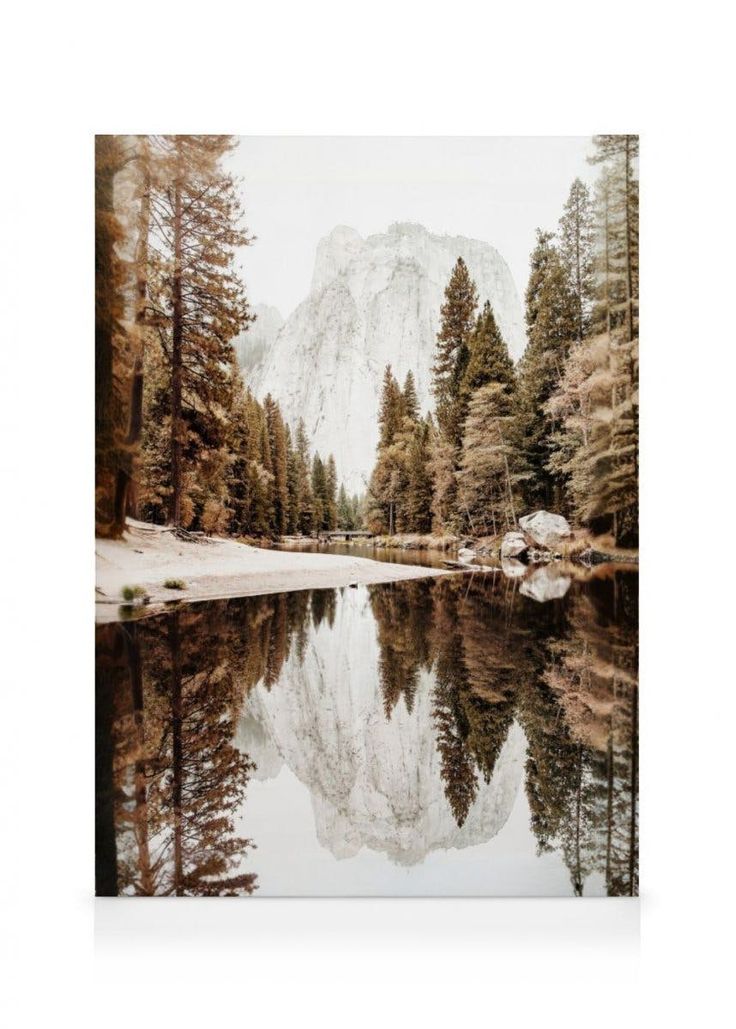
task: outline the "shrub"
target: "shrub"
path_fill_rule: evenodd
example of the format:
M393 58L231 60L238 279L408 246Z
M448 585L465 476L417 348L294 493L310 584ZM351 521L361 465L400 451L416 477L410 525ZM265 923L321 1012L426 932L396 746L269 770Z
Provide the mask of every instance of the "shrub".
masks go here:
M121 593L124 600L129 603L132 603L147 596L146 591L142 586L138 585L133 586L127 585L122 588Z
M164 581L164 588L168 589L177 590L182 590L186 589L186 584L183 580L174 578L170 578Z

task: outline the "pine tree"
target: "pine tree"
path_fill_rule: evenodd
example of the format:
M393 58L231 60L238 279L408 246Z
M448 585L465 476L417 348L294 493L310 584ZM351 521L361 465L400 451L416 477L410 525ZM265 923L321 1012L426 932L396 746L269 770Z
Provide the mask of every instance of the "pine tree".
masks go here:
M548 468L566 480L573 516L598 531L611 530L617 542L635 544L638 540L638 189L635 162L639 144L635 137L596 137L595 163L603 163L596 190L594 275L595 299L589 336L574 345L566 361L564 373L545 407L555 423Z
M476 391L471 397L464 435L460 470L458 474L458 506L467 521L470 531L477 535L497 534L513 527L516 523L521 504L520 485L525 479L518 419L513 396L502 382L490 382Z
M356 528L353 505L347 495L344 484L341 484L339 489L337 503L337 527L349 531Z
M415 384L414 376L410 368L406 375L402 392L403 412L403 416L413 422L417 421L419 417L419 407Z
M291 432L288 425L285 426L287 462L287 514L286 531L288 535L293 535L298 531L299 521L299 470L298 455L293 443Z
M320 457L319 453L315 453L312 464L312 470L311 485L313 501L313 526L317 533L327 528L326 479L325 467Z
M515 382L513 362L496 322L490 302L486 301L478 317L468 341L469 357L463 380L462 388L467 403L475 390L490 383L499 383L511 390Z
M96 534L115 538L123 532L139 430L139 416L134 412L139 389L129 367L130 334L125 324L125 293L129 276L119 250L126 236L117 201L117 184L121 173L131 158L122 136L99 135L95 140L95 423L96 441L95 512Z
M201 492L197 502L184 503L187 491L201 478L201 460L204 453L222 447L226 429L226 419L233 401L232 378L233 351L231 341L250 319L242 285L233 270L234 249L251 241L240 225L241 211L233 178L222 169L222 160L234 146L231 137L225 136L157 136L151 204L153 272L150 292L151 322L157 331L168 379L166 391L170 442L168 521L174 525L193 522L201 516L207 497Z
M445 301L441 308L441 326L438 334L433 367L433 385L436 415L439 429L451 444L456 447L460 445L464 412L461 387L468 359L468 339L474 325L478 296L476 287L462 258L458 258L445 291Z
M592 164L603 164L606 199L606 228L604 245L606 249L606 273L609 292L607 299L609 330L615 328L623 321L625 342L631 342L638 334L639 250L638 212L639 208L638 179L636 167L639 151L639 137L634 135L597 135L593 139L595 150L590 160ZM621 285L616 296L611 296L611 287L613 280Z
M558 510L563 506L564 482L549 471L550 436L554 428L546 405L561 380L568 351L576 330L575 303L568 276L551 233L538 231L536 245L531 257L531 270L526 295L526 317L528 344L519 366L520 400L523 414L526 457L530 473L527 480L526 501L529 507L546 507Z
M325 468L325 528L331 531L337 527L337 474L334 456L330 453Z
M404 505L407 528L412 532L426 534L432 530L432 477L430 468L431 450L431 429L428 420L422 420L414 423L407 449L407 479Z
M595 232L593 208L589 188L577 177L572 184L559 225L559 245L560 257L565 268L574 300L576 325L576 338L579 343L588 332L594 293L594 248Z
M278 406L269 393L264 400L264 410L270 457L270 466L273 476L274 535L279 536L285 534L288 515L287 471L286 431Z
M304 534L310 534L316 526L314 518L314 502L311 479L312 475L309 451L309 443L303 419L298 420L295 441L296 487L297 494L298 518L297 530Z
M378 416L379 428L379 448L385 448L391 445L400 429L403 415L403 400L401 390L389 364L385 369Z

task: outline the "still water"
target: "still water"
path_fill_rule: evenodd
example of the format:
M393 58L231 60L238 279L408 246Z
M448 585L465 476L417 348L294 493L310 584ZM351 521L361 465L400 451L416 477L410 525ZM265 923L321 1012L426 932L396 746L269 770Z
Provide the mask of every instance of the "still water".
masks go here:
M442 567L446 558L454 558L455 554L451 552L445 553L439 550L376 547L369 542L356 543L334 542L325 543L316 541L307 543L291 543L287 542L279 544L278 549L299 552L328 553L369 559L387 563L419 565L427 567Z
M581 580L548 575L536 581L508 578L500 571L350 588L305 591L178 606L163 614L97 627L97 892L101 895L597 895L636 895L638 887L637 575L600 569Z

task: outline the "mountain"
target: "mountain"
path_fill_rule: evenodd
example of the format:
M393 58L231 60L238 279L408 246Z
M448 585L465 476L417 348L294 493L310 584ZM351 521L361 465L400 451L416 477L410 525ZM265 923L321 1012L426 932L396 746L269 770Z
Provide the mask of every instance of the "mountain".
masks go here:
M262 375L264 362L284 322L283 318L277 308L259 303L252 308L257 318L245 332L240 333L234 340L234 346L239 365L248 383L255 381Z
M363 238L353 229L338 225L318 246L310 293L281 327L263 364L253 371L250 382L260 399L269 392L279 401L288 423L303 417L314 448L322 454L334 452L339 476L351 493L364 491L374 462L378 433L377 418L379 391L385 367L389 362L401 382L409 369L413 370L422 411L432 409L431 368L444 291L457 258L462 255L478 288L480 306L489 298L513 358L519 359L525 345L522 311L517 291L506 262L489 243L464 238L433 234L418 224L396 223L385 232Z
M258 684L248 695L236 742L256 763L255 779L273 779L284 763L310 791L317 839L336 858L350 857L365 847L407 867L422 861L432 850L475 846L493 838L507 822L521 783L527 745L522 729L514 722L502 747L489 784L479 776L477 794L462 827L458 827L445 794L433 715L434 674L423 671L411 714L401 698L387 721L380 683L380 650L367 589L343 590L332 621L310 626L303 651L290 653L275 684Z

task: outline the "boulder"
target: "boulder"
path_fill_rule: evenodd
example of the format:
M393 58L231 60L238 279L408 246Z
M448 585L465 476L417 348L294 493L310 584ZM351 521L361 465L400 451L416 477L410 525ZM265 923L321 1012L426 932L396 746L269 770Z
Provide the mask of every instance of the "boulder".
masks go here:
M519 523L521 528L532 541L539 546L550 548L571 535L571 528L566 519L562 516L544 511L537 511L529 515L520 518Z
M527 572L527 566L518 560L511 558L506 558L501 560L501 566L503 574L508 578L519 578L524 576Z
M521 584L519 588L520 593L540 603L546 602L564 597L571 585L570 577L558 574L548 566L542 566L534 570Z
M500 554L501 559L517 558L528 550L528 543L523 533L516 531L512 531L505 534L501 543Z
M476 556L475 550L465 547L461 547L458 551L458 558L461 562L466 563L470 563Z

